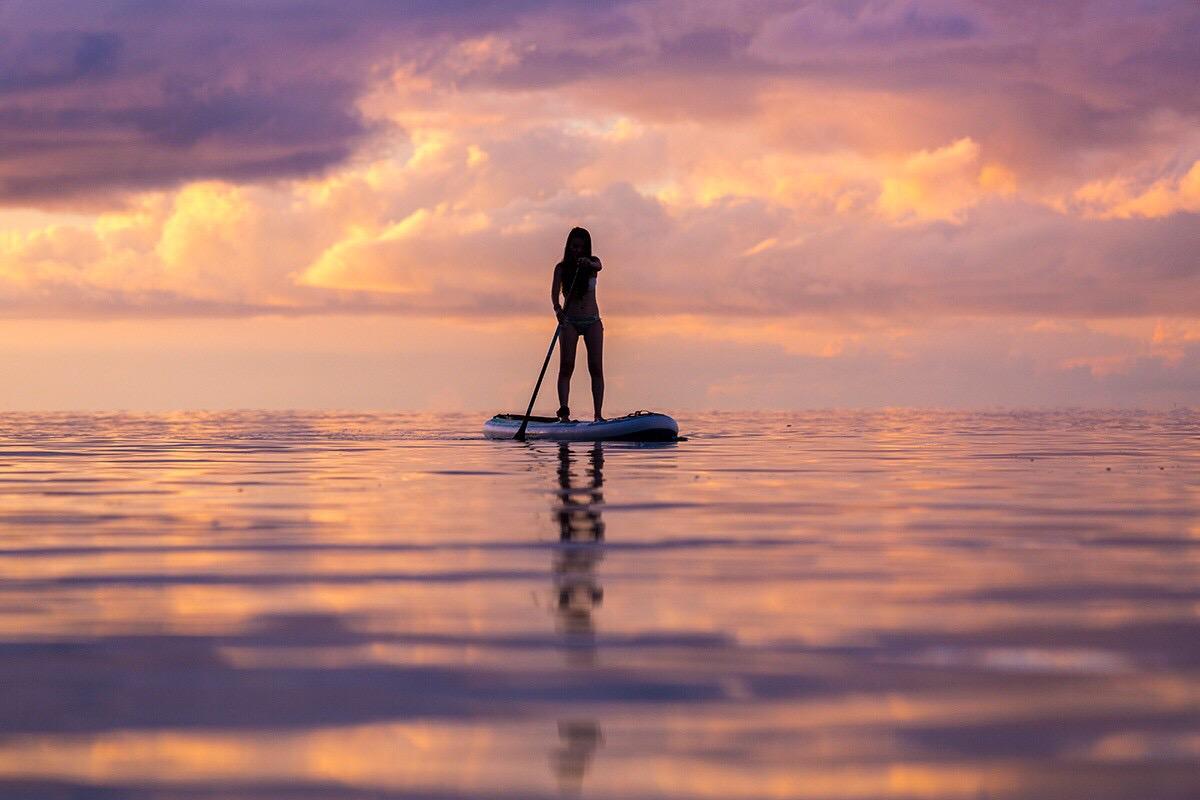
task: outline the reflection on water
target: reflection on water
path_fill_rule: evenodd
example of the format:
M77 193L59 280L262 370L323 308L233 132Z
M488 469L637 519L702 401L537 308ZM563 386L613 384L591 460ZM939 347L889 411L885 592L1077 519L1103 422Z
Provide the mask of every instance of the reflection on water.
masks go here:
M602 603L603 593L595 567L604 556L600 546L604 537L603 507L603 443L594 443L588 450L587 480L581 483L574 469L575 460L570 445L562 443L558 445L558 492L554 515L558 523L560 545L556 550L553 568L557 615L560 629L564 636L569 665L583 670L596 662L594 610ZM603 740L600 727L594 719L582 720L560 720L557 726L561 743L552 756L552 765L561 793L574 796L582 791L583 779L595 752Z
M1183 410L1162 414L1095 412L996 413L842 412L685 417L688 443L654 446L487 442L474 435L482 417L342 414L0 415L0 798L373 798L954 798L1181 799L1200 795L1200 415Z
M578 795L582 792L583 780L594 754L603 741L603 736L599 725L591 720L559 721L558 729L561 745L553 752L552 765L561 793L566 796Z
M604 537L604 523L602 519L603 453L602 444L596 443L589 448L586 486L580 486L574 471L574 461L570 446L562 442L558 447L558 502L555 511L561 545L555 552L554 566L556 605L560 627L565 637L572 664L590 664L595 658L595 624L593 613L603 600L603 591L595 569L604 556L600 545Z

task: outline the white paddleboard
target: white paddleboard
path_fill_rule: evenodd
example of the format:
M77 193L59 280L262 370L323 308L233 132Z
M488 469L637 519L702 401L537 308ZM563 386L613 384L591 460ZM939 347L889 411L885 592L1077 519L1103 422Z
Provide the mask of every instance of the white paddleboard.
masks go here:
M600 422L573 421L561 422L552 417L531 416L526 430L526 439L573 441L619 440L628 441L675 441L678 437L678 426L675 420L667 415L654 412L640 411L629 415ZM513 439L521 424L523 414L498 414L484 424L483 430L485 437L493 439Z

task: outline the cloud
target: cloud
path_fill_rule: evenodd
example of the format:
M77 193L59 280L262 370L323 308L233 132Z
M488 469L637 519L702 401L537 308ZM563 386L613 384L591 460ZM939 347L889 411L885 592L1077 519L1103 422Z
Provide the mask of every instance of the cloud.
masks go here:
M1176 178L1162 178L1143 188L1136 188L1131 179L1121 178L1093 181L1077 189L1072 198L1080 209L1086 214L1103 218L1163 217L1182 212L1200 213L1200 160L1196 160L1186 173Z
M1156 220L1084 220L1040 206L1000 199L984 202L956 224L917 225L897 229L878 223L830 226L787 248L775 248L757 256L753 268L766 275L793 272L797 279L771 283L771 291L757 298L762 305L783 314L785 309L884 314L902 316L968 313L991 315L1034 313L1072 317L1104 317L1149 314L1190 314L1200 296L1200 269L1191 256L1189 243L1200 231L1200 216L1182 215Z
M96 18L85 20L56 19L54 6L35 20L22 19L23 4L11 4L18 22L6 34L14 43L8 77L0 92L0 199L8 203L62 204L77 195L100 195L167 185L198 176L248 179L313 172L345 158L368 128L353 106L357 90L334 73L322 76L271 70L264 54L241 54L235 44L241 30L220 31L200 25L193 32L169 25L161 30L92 5ZM62 29L21 29L22 20L31 26L63 25ZM72 23L98 30L71 32Z
M354 0L333 5L302 0L247 4L227 1L132 3L103 0L87 3L11 1L3 5L4 32L0 42L0 205L103 208L129 193L175 186L190 180L216 179L246 182L317 175L346 160L373 135L403 135L364 116L357 104L393 63L432 56L459 39L511 27L529 13L602 13L608 5L556 4L545 2L496 3L486 0L406 3Z
M980 147L970 138L965 137L949 145L932 151L923 150L907 158L894 175L884 178L877 206L881 213L893 220L929 220L959 221L964 211L977 202L981 195L982 181L978 164Z
M925 0L886 0L882 2L855 2L806 4L787 14L770 29L768 41L776 44L803 45L810 51L844 50L848 47L898 47L911 48L914 44L955 43L977 37L982 27L978 15L969 5Z
M0 95L35 89L41 89L100 79L112 74L118 65L122 42L120 37L110 32L89 32L62 30L46 32L35 31L22 38L15 37L10 33L0 39L5 46L0 51Z

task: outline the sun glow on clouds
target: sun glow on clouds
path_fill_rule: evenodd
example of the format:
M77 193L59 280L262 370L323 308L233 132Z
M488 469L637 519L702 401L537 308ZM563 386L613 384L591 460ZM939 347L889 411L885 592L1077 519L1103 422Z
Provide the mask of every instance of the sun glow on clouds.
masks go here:
M1010 169L998 164L979 165L980 147L970 137L964 137L944 147L931 151L923 150L908 157L892 176L883 178L877 204L880 213L894 222L917 222L942 221L962 223L968 210L982 200L986 194L1013 195L1017 189L1015 177Z
M183 59L205 45L163 9L153 31L137 41L137 54L170 89L157 101L123 56L134 29L71 11L12 17L25 26L116 27L105 57L84 72L13 62L1 102L0 145L59 133L63 153L52 183L29 183L31 162L0 154L0 308L5 317L135 318L308 315L317 327L325 317L364 314L530 326L545 322L549 272L569 226L588 225L606 265L601 302L614 329L687 358L691 341L729 346L723 357L751 363L759 379L817 358L828 385L860 386L862 364L907 364L916 370L1009 352L1016 371L996 375L997 398L1031 399L999 385L1056 370L1101 381L1141 375L1108 395L1118 402L1195 401L1200 270L1193 255L1200 211L1200 105L1192 89L1200 67L1183 34L1200 28L1200 11L1183 2L1131 11L1091 4L1087 13L1056 9L1054 25L983 3L890 1L839 5L622 3L573 15L535 2L502 20L481 9L348 18L342 39L313 39L311 55L282 66L266 46L302 54L303 32L325 26L324 11L297 5L290 29L263 27L270 42L212 51L209 77L199 77ZM64 102L86 110L145 160L132 183L126 168L107 171L100 138L71 149L73 117L52 111ZM712 364L713 395L735 404L745 381ZM812 393L798 381L781 404L807 405L829 396L855 405L854 392ZM861 388L861 404L899 402L886 384ZM1074 383L1045 402L1088 401L1088 383ZM205 29L237 37L229 11L213 14ZM440 338L448 364L474 345ZM944 403L976 402L972 393L948 385ZM243 33L267 24L252 17L236 21ZM67 49L88 44L68 37L52 40ZM958 329L967 352L947 343Z
M1100 218L1149 218L1169 216L1181 212L1200 213L1200 160L1196 160L1186 174L1176 178L1164 178L1156 180L1149 186L1137 190L1130 179L1120 178L1089 182L1074 193L1073 198L1085 213Z

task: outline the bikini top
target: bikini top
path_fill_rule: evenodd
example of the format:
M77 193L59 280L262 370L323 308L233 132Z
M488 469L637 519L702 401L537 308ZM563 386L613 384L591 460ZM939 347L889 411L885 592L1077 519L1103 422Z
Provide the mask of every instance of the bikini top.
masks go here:
M587 293L596 291L598 272L591 271L585 291L576 290L575 297L582 297ZM568 273L564 273L563 278L564 281L562 290L565 298L567 287L570 281L566 278Z

